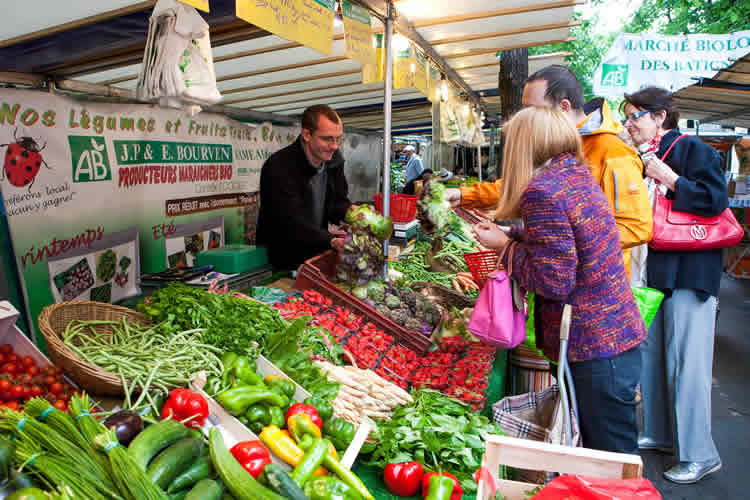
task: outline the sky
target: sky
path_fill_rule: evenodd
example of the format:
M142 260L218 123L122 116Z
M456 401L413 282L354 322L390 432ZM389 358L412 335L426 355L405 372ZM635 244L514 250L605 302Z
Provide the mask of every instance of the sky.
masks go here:
M599 22L595 25L596 33L604 35L613 32L619 31L623 25L642 3L642 0L607 0L599 5L593 5L590 1L577 7L584 16L588 19L598 14Z

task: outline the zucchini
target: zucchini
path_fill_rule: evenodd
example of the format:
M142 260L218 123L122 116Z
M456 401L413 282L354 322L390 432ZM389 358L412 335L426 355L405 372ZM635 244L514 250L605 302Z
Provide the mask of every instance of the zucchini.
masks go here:
M224 483L236 500L285 500L283 497L266 488L256 481L239 463L229 452L219 431L214 426L209 432L209 447L212 464Z
M149 463L160 451L178 441L191 435L189 428L179 422L170 419L159 422L148 427L135 437L128 447L128 453L135 463L144 471L146 471Z
M168 499L171 500L184 500L189 492L190 492L190 488L182 490L172 493L168 494Z
M224 489L223 485L217 481L209 479L203 479L196 484L190 491L185 498L185 500L221 500Z
M146 474L154 484L165 490L170 483L193 463L199 455L203 444L202 440L191 438L185 438L171 445L154 458L147 468Z
M172 493L181 490L185 488L189 488L196 484L200 480L209 478L209 477L213 470L210 457L208 456L201 456L196 460L183 472L174 479L167 489L167 492Z
M271 489L282 496L292 500L309 500L300 487L283 469L274 463L270 463L264 467L263 472L268 482Z

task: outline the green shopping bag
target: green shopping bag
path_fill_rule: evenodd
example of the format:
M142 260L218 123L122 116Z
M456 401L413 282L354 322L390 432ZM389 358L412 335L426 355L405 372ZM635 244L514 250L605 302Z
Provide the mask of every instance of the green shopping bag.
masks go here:
M664 298L664 294L657 290L646 287L631 287L636 300L639 310L648 330Z

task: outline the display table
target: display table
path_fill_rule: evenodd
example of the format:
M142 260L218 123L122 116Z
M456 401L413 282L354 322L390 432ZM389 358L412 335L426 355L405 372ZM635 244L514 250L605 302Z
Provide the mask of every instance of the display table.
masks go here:
M750 207L750 195L739 195L729 198L729 207L734 208L745 209L745 220L743 226L745 234L743 241L750 240L750 224L748 224L747 215L747 208ZM742 252L730 266L727 270L727 274L732 277L742 279L750 279L750 277L743 274L737 274L734 272L744 258L750 257L750 246L745 243ZM739 245L743 245L742 241Z

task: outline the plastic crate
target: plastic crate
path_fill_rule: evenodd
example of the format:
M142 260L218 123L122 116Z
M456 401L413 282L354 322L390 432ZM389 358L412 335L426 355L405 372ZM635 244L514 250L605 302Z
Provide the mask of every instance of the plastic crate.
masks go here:
M413 195L399 194L390 194L390 216L394 222L401 223L405 223L413 221L416 217L418 196ZM382 213L383 195L377 192L374 196L375 205L377 213Z
M482 288L490 273L498 269L497 263L499 256L499 252L495 250L481 252L469 253L464 254L464 258L475 282Z
M430 339L419 332L411 331L404 328L390 319L382 315L365 303L336 286L330 281L329 277L334 276L337 259L337 254L331 250L312 258L300 265L294 287L299 290L312 289L321 293L332 300L334 304L347 308L355 314L362 316L365 320L373 323L377 328L394 337L396 342L405 346L420 354L424 354L429 348L431 343Z

